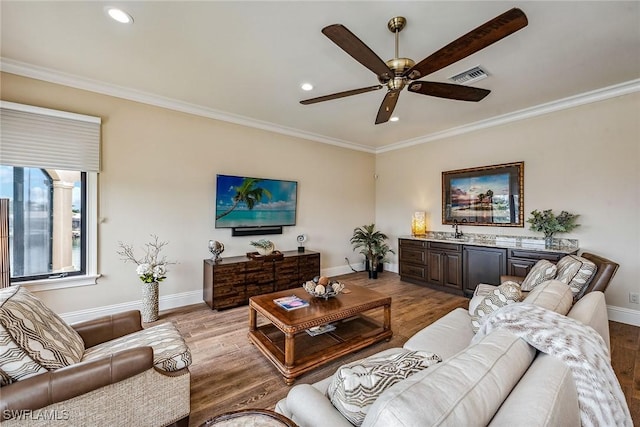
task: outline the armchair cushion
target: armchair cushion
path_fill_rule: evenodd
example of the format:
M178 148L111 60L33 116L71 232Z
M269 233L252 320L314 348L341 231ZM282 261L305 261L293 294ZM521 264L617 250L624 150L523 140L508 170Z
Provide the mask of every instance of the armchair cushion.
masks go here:
M86 350L82 360L87 361L98 359L120 351L140 347L149 347L153 348L153 363L156 368L163 371L170 372L177 371L191 365L191 354L184 340L179 332L172 323L164 323L91 347Z
M557 266L546 259L540 260L533 266L524 279L521 284L521 291L531 291L536 286L548 280L555 279L557 271Z
M33 360L47 370L55 370L79 362L84 352L84 342L78 333L64 322L59 316L47 307L37 298L26 289L19 286L13 286L0 290L0 324L4 327L15 343L19 347Z

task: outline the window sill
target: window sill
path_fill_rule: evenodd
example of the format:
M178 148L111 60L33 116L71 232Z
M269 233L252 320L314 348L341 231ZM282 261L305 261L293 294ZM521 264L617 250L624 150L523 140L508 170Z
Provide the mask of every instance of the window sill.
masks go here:
M53 279L44 279L20 282L16 282L15 284L19 284L34 292L51 290L68 288L85 286L96 285L97 283L97 279L102 275L98 274L94 274L90 275L85 275L75 276Z

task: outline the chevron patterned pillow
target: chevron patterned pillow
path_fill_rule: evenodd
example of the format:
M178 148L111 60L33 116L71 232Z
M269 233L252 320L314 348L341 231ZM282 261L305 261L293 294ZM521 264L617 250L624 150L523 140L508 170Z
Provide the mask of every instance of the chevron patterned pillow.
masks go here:
M518 283L511 281L506 281L498 286L482 299L473 311L471 315L471 324L474 332L478 331L484 318L493 312L508 304L519 302L522 300L522 295L520 286Z
M545 281L553 279L556 277L557 269L556 265L545 259L538 261L532 268L522 282L521 286L521 290L527 292L533 290L534 287Z
M597 267L594 263L587 259L576 255L567 255L558 261L556 280L558 280L569 285L574 295L579 295L582 289L586 287L596 273Z
M55 370L80 361L84 351L84 342L77 332L63 321L58 315L47 307L37 298L25 288L18 286L13 286L1 290L0 295L0 323L6 330L16 344L34 361L47 370Z
M395 348L342 366L335 373L327 391L327 395L338 411L354 425L360 426L372 404L387 388L417 372L442 361L440 357L433 353L421 351L411 351Z

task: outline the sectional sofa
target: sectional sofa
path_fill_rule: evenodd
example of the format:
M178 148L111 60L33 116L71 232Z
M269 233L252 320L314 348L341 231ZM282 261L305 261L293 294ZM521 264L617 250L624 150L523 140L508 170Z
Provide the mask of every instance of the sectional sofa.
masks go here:
M300 384L292 387L286 398L277 403L276 411L290 418L302 427L321 426L425 426L581 426L587 414L579 402L576 380L569 365L554 356L537 351L513 333L498 329L477 339L473 329L469 309L457 308L422 330L408 340L402 348L388 349L374 356L378 360L400 360L398 355L420 352L428 358L438 357L443 361L420 370L386 388L369 399L367 412L358 419L353 414L360 410L357 403L351 402L335 405L345 396L336 391L345 379L334 375L314 384ZM532 310L537 307L585 325L599 344L603 358L600 362L611 376L608 320L604 294L597 291L586 294L574 304L572 292L567 285L555 279L543 283L528 294L522 303ZM366 377L372 372L355 365L343 370L341 374L358 376L363 385L358 395L364 402L368 391ZM623 395L616 413L617 425L632 425ZM360 364L366 367L368 357Z

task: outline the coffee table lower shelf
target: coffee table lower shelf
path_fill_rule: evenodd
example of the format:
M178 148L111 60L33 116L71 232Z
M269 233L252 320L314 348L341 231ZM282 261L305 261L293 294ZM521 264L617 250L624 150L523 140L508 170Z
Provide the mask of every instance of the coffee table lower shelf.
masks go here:
M296 377L298 377L312 369L380 341L392 339L392 329L385 329L382 324L364 315L358 315L347 319L332 322L337 328L333 331L310 337L304 330L294 335L295 347L292 357L294 361L289 367L285 361L285 334L272 324L266 324L248 332L248 337L257 347L274 365L283 376L287 385L292 385Z

